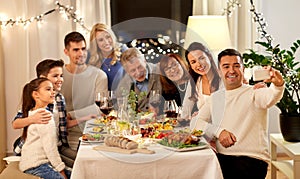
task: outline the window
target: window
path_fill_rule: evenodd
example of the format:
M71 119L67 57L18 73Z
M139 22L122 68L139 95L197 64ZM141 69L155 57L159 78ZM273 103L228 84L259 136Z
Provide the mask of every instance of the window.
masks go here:
M157 62L159 59L161 54L170 53L182 53L183 40L185 37L185 33L188 16L192 15L192 0L128 0L124 1L120 0L111 0L112 16L112 28L116 35L119 42L126 44L129 47L134 46L140 48L141 52L145 54L147 61Z

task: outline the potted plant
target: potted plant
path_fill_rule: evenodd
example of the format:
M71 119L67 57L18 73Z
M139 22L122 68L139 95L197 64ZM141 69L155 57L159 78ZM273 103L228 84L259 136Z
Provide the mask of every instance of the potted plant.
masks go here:
M277 107L281 110L280 119L280 128L285 141L300 141L300 75L300 66L299 61L297 62L295 58L295 54L297 50L300 46L300 40L294 41L289 49L281 49L279 44L274 46L273 47L272 42L273 38L266 31L266 23L263 18L261 13L256 12L254 4L252 0L250 0L251 6L250 10L253 14L253 19L258 25L257 29L262 39L265 39L265 41L259 41L255 43L265 48L263 53L259 53L253 50L248 53L244 53L243 56L245 63L245 67L252 67L256 65L269 65L275 68L281 72L285 81L285 88L283 98L277 103Z
M281 49L280 45L272 46L271 41L265 42L261 42L259 41L255 43L265 48L264 53L259 53L251 49L250 52L242 54L245 62L245 67L252 67L256 65L269 65L273 67L281 72L285 81L285 88L283 98L277 103L277 107L281 110L280 119L280 128L283 136L286 141L300 141L300 83L300 67L299 62L296 61L295 54L297 50L300 46L300 40L295 40L289 49Z

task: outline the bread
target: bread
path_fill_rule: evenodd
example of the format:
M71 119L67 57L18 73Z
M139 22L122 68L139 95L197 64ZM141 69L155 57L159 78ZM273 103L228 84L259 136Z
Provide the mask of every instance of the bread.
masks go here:
M138 143L136 143L136 142L124 137L114 136L106 136L104 140L105 145L112 147L118 147L124 149L132 150L133 149L137 149L138 147Z

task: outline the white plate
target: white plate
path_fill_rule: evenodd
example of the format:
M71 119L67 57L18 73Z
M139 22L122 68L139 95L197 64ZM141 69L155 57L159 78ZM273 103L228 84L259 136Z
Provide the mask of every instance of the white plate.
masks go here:
M165 146L163 145L158 143L158 145L159 145L164 148L168 150L179 152L191 151L203 149L208 148L208 144L203 142L200 142L198 146L185 148L177 148Z
M102 126L98 126L102 128L101 129L100 131L94 131L94 127L99 127L97 126L91 126L93 127L88 127L85 129L85 133L95 133L93 134L98 133L103 133L104 129Z
M95 123L95 119L91 119L90 121L86 122L86 125L95 126L105 126L105 124L96 122Z

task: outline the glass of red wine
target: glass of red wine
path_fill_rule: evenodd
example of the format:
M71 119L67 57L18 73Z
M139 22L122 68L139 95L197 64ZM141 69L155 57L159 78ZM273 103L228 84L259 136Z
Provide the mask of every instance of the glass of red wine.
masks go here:
M101 93L97 93L95 97L95 100L96 106L97 104L103 114L106 115L108 115L113 109L113 102L111 97L110 94L109 96L110 92L99 92Z
M171 125L176 126L177 124L178 107L175 101L176 100L168 100L164 102L164 112L167 120L168 119L171 123Z

